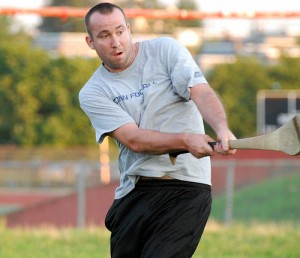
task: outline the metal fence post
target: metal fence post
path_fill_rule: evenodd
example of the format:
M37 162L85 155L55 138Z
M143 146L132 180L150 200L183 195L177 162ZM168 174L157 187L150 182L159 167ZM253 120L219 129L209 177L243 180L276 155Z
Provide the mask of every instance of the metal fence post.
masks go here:
M236 165L234 160L228 162L227 172L226 183L226 188L225 199L226 197L225 206L225 223L226 225L230 225L232 222L233 218L233 214L234 200L233 201L234 195L234 179L235 167Z
M77 197L78 195L77 202L77 226L78 228L82 228L85 227L85 216L86 196L86 171L87 167L85 162L81 162L77 169L76 174L77 172Z

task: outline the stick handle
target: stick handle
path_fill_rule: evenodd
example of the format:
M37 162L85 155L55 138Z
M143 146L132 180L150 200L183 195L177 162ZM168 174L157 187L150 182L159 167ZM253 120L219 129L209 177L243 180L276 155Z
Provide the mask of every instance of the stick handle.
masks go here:
M232 149L251 149L270 150L277 150L275 142L276 142L276 137L269 137L266 135L262 135L264 136L259 136L246 138L234 140L230 140L229 143L229 148Z
M172 164L174 165L176 163L176 159L178 155L183 154L190 153L187 151L177 151L179 152L175 152L169 153L169 157ZM208 142L208 143L213 150L214 148L214 146L218 143L216 142Z
M265 144L264 143L264 137L251 137L249 138L233 140L229 140L229 148L232 149L267 149ZM173 152L168 154L173 165L176 163L176 159L178 155L183 154L190 153L187 151L180 151L176 152ZM216 142L208 142L212 149L214 149L214 146L218 143Z

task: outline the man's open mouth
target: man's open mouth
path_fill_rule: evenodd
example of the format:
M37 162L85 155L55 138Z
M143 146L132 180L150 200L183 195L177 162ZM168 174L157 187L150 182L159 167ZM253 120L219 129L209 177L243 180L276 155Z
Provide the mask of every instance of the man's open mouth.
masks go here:
M123 52L118 52L113 55L115 56L119 56L123 54Z

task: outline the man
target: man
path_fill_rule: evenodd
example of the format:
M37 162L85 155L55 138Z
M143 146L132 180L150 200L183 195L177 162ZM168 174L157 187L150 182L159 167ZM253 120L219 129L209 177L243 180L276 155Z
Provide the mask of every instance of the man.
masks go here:
M235 150L229 150L228 140L236 139L228 127L225 113L222 105L214 92L210 87L188 51L173 39L165 37L136 43L132 42L130 28L123 11L120 7L109 3L100 3L89 10L85 18L88 35L86 41L90 48L96 51L103 63L95 72L79 93L80 106L88 116L96 132L96 139L100 144L106 136L113 137L119 148L120 186L116 189L115 200L106 217L106 226L111 232L111 257L116 258L186 258L192 256L200 240L210 212L211 204L211 190L210 157L216 152L226 155L234 154ZM215 140L205 134L202 117L214 130L218 138L214 149L208 144ZM183 151L190 152L178 156L176 165L170 163L168 153Z

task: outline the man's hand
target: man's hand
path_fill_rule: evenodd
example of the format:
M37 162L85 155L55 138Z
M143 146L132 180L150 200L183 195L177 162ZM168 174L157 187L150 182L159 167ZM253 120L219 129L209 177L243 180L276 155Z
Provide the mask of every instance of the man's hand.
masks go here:
M210 156L214 155L214 150L210 144L208 143L215 142L215 140L209 136L204 134L187 134L186 139L187 147L187 151L191 153L194 157L198 158L198 159L206 156Z
M235 140L236 138L231 131L227 128L221 130L218 135L218 141L216 145L215 146L214 150L218 153L222 155L232 155L236 153L236 150L234 149L230 149L229 146L229 140Z

